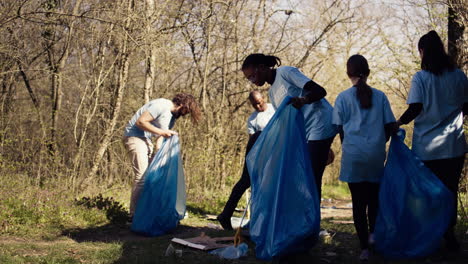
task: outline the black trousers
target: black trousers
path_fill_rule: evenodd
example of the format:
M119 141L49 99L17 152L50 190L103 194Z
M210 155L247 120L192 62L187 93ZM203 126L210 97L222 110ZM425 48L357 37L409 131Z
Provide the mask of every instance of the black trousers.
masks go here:
M459 183L464 164L465 156L453 158L448 159L430 160L423 161L426 166L435 174L454 195L454 205L453 205L455 209L452 218L451 222L445 236L453 236L454 232L454 228L456 224L457 220L458 188Z
M229 198L221 214L220 215L224 218L228 219L232 216L239 201L244 193L250 186L250 176L247 167L246 163L244 161L243 172L239 180L234 186L231 193ZM251 136L250 136L246 149L245 157L247 155L259 136L261 132L257 132Z
M369 246L368 241L369 233L374 233L376 219L378 210L378 202L379 184L371 182L359 182L355 183L348 183L352 198L353 212L353 217L354 223L360 243L361 249L367 249Z
M334 136L327 139L322 140L318 140L308 141L308 147L310 155L311 163L315 179L315 181L319 198L319 204L321 200L321 191L322 179L328 157L329 152L334 138Z

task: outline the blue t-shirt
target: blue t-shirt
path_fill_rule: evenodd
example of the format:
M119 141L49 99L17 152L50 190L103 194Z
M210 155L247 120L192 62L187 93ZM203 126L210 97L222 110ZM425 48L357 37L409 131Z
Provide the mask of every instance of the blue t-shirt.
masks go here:
M333 108L325 98L310 104L305 104L301 109L304 115L305 127L307 140L321 140L330 138L336 135L336 130L331 121L332 117ZM297 68L289 66L281 66L276 69L276 76L274 81L269 90L269 97L273 106L277 109L286 96L296 97L300 96L304 96L308 93L303 88L306 83L311 80L303 74Z
M413 77L407 102L408 104L419 103L423 103L423 110L415 119L412 145L412 149L419 158L423 160L431 160L452 158L462 156L466 151L466 145L463 127L463 104L468 101L468 81L466 76L461 70L457 69L453 71L447 71L438 76L423 70L416 73Z
M249 117L247 123L248 134L251 135L263 130L266 126L270 120L273 115L275 114L275 110L273 106L272 105L268 103L267 105L267 109L266 110L262 112L254 111Z
M126 126L124 132L124 137L142 137L151 138L153 135L149 132L144 131L135 125L136 122L144 112L148 111L154 119L151 123L158 128L166 130L173 127L175 120L172 114L171 110L174 105L172 101L164 98L160 98L151 101L141 107L134 115L130 120Z
M344 139L342 143L342 154L340 174L339 179L346 182L360 182L364 181L375 182L379 182L382 175L386 156L385 146L386 142L384 125L395 121L388 99L384 93L376 89L372 88L372 104L371 108L363 109L356 95L356 87L352 87L339 94L336 100L333 113L333 124L343 126L344 135Z

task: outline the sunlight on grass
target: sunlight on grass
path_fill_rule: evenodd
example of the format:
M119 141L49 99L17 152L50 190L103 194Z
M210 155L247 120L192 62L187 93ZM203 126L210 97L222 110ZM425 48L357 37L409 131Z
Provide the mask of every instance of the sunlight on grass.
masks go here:
M322 196L323 198L342 199L351 199L351 195L347 184L343 182L338 182L335 184L331 184L323 185L322 188Z

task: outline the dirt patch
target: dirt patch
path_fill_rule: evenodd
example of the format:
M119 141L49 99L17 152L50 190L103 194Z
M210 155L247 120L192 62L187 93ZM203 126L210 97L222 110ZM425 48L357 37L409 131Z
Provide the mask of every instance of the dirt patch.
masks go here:
M329 218L335 218L333 219L341 218L345 218L347 219L352 218L352 207L351 200L345 200L327 199L323 199L321 203L321 217L322 219Z

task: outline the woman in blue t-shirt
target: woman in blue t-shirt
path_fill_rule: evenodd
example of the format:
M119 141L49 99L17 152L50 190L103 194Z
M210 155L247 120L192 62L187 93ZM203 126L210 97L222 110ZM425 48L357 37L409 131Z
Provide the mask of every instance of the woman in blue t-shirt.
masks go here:
M463 116L468 113L468 81L466 76L461 70L457 69L451 58L446 53L442 42L436 31L431 31L421 37L418 43L418 48L421 59L421 71L417 72L413 77L407 101L408 108L398 121L398 125L407 124L414 120L414 128L412 144L412 150L439 179L453 192L455 209L452 222L445 235L448 249L459 250L459 244L455 237L454 232L457 216L457 203L458 185L465 160L466 145L463 127Z
M347 74L353 85L352 87L340 93L336 100L333 115L333 124L337 125L342 143L342 158L339 179L348 183L352 198L354 224L360 241L361 251L360 260L367 260L369 256L369 243L373 242L373 233L377 216L379 184L383 172L386 155L385 145L395 127L396 122L386 95L382 92L369 86L366 82L370 72L367 60L361 55L356 54L350 57L347 62Z
M305 127L312 167L319 196L319 200L321 196L321 185L323 173L327 162L331 162L332 153L330 149L331 145L336 134L336 131L331 122L333 108L325 98L326 94L325 89L307 77L296 68L289 66L281 66L281 60L275 56L260 54L251 54L243 61L242 70L245 77L250 81L257 86L262 86L266 83L271 85L268 92L270 101L274 108L277 109L285 97L289 96L293 97L292 101L293 107L300 108L304 115Z

